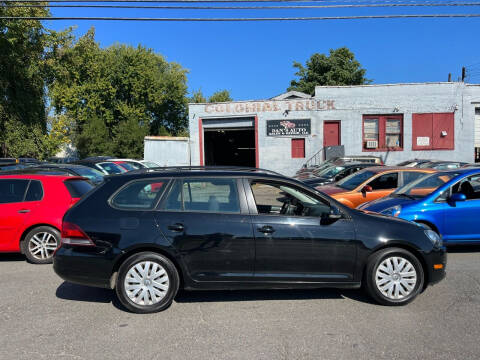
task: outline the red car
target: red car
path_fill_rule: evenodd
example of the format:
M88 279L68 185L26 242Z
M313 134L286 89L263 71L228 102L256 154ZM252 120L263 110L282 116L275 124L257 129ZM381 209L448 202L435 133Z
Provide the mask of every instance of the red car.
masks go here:
M47 175L0 175L0 252L22 252L31 263L51 263L53 254L60 242L60 231L63 217L66 211L82 197L87 192L94 187L86 178L69 176Z

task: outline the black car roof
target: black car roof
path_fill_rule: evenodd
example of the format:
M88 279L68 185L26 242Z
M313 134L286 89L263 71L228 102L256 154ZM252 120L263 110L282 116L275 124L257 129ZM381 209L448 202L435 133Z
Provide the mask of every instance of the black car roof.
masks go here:
M169 167L149 168L145 168L131 171L126 173L109 175L107 178L130 178L128 179L159 177L200 177L217 176L248 177L255 175L260 177L275 178L280 178L285 179L285 176L270 170L246 167L222 166L188 166L186 167Z

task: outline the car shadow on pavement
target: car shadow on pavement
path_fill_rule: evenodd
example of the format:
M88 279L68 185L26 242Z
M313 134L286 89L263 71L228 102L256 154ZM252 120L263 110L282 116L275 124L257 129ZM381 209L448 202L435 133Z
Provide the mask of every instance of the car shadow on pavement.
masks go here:
M26 259L24 255L19 253L7 253L3 254L0 254L0 262L15 261L26 261Z
M56 297L65 300L85 302L112 303L116 307L121 310L126 311L126 310L117 299L114 293L114 290L102 288L92 287L81 285L65 282L64 282L56 289Z
M179 291L175 299L176 302L181 303L210 302L223 302L246 301L277 301L288 300L292 301L299 300L344 299L350 299L366 303L374 303L363 291L359 290L329 289L310 289L306 290L288 289L281 290L246 290L190 291Z
M293 301L297 300L348 299L370 304L375 304L362 290L323 289L295 290L289 289L284 290L231 290L199 291L188 291L180 290L175 299L177 303L225 302L252 301L277 301L286 300ZM112 303L117 309L129 312L118 300L115 295L113 290L86 286L64 282L56 289L56 296L61 299L73 301L107 303Z

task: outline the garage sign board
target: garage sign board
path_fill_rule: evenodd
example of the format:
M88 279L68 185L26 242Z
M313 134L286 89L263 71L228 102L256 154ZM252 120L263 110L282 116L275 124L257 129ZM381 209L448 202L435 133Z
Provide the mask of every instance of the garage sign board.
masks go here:
M311 135L311 119L299 119L297 120L266 120L267 128L267 136L292 136Z

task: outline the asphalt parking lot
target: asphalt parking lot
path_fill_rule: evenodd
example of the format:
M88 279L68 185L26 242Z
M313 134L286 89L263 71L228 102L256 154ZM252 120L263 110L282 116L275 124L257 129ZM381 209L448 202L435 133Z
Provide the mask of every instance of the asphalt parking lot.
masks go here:
M398 308L375 305L361 291L319 290L297 291L250 291L182 292L167 311L151 315L139 315L126 312L115 300L113 291L86 287L65 283L53 273L52 265L32 265L25 262L23 256L0 254L0 359L264 359L478 359L480 354L480 247L458 248L449 253L447 279L435 286L429 288L411 304Z

